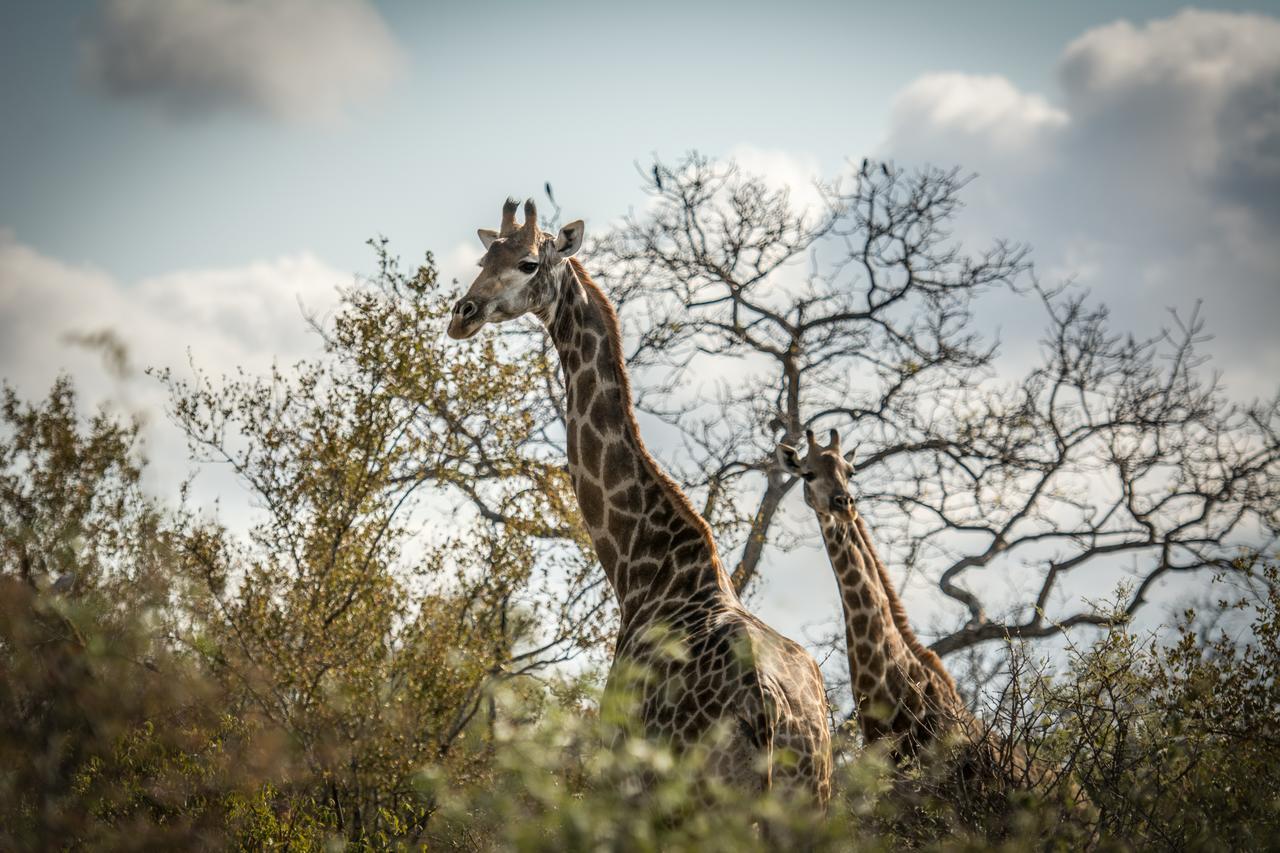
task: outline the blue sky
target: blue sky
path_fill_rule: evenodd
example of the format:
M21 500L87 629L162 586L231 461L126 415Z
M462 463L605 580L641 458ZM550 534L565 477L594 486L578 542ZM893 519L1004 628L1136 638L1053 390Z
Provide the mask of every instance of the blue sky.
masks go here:
M557 4L551 3L377 4L396 54L394 77L365 99L352 99L336 121L289 121L228 106L182 116L157 110L145 97L111 96L90 81L81 57L94 32L94 3L5 4L0 31L0 111L0 222L25 243L62 260L99 266L127 280L183 268L232 265L307 250L344 269L365 264L364 237L383 232L405 253L449 249L491 218L496 200L553 183L563 204L590 221L614 217L639 200L633 163L655 152L671 157L691 148L721 154L741 145L810 155L825 172L881 143L894 95L924 73L946 71L1003 75L1025 91L1054 94L1056 58L1066 43L1090 28L1124 17L1138 22L1170 12L1166 3L927 3Z
M140 364L255 368L315 351L296 303L323 308L352 274L370 268L366 238L381 233L408 259L433 249L448 275L470 276L479 248L474 229L494 226L503 197L535 194L550 180L567 218L585 218L590 233L644 202L635 168L656 153L670 160L690 149L735 156L776 183L799 187L866 155L976 170L955 235L975 247L998 235L1030 243L1042 278L1076 280L1113 306L1118 325L1144 335L1203 300L1215 366L1236 399L1274 393L1280 370L1280 66L1280 3L1200 3L1193 9L1157 2L997 3L543 3L433 4L352 0L106 0L100 1L0 5L0 374L28 394L40 394L60 368L71 371L94 400L108 398L151 416L150 453L166 474L185 464L183 443L161 421L155 384L106 376L93 355L66 345L65 334L108 326L127 332ZM771 585L762 609L792 631L834 607L825 566L797 582ZM1039 331L995 306L992 322L1005 328L1006 367L1018 372ZM214 477L210 493L231 487Z

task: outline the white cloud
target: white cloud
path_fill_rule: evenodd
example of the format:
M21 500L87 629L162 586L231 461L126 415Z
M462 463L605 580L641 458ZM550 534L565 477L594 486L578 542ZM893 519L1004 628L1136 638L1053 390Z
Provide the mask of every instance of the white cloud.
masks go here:
M177 271L128 285L95 268L66 264L19 242L12 233L0 230L0 375L26 399L42 398L59 372L71 374L87 405L109 404L143 417L153 485L169 491L188 468L185 442L162 415L166 397L158 381L139 372L146 367L172 367L179 376L189 376L191 363L215 377L241 366L252 372L266 371L275 360L283 364L321 352L318 337L308 330L302 309L323 314L336 303L337 287L351 282L351 277L306 254L226 269ZM69 336L95 333L108 330L126 345L132 371L123 378L106 370L100 353L68 341Z
M1030 152L1048 136L1058 131L1068 123L1068 114L1050 105L1042 96L1020 92L1008 79L995 75L972 75L955 73L928 74L916 80L895 98L891 121L894 128L930 127L943 130L955 139L969 140L972 145L993 146L1001 152L1015 151ZM907 148L912 140L900 137L896 151Z
M1088 31L1065 47L1060 70L1067 93L1075 103L1074 109L1124 100L1136 92L1147 95L1152 88L1166 88L1187 93L1219 95L1237 87L1251 85L1260 70L1275 71L1280 62L1275 49L1280 22L1266 15L1217 13L1187 10L1172 17L1153 21L1140 28L1123 19Z
M334 305L337 287L352 279L308 254L252 263L240 268L176 271L128 285L97 269L63 263L19 242L12 233L0 232L0 373L24 390L40 393L60 370L91 375L99 357L67 342L67 336L112 329L129 345L131 363L137 366L184 367L189 350L200 365L219 372L240 365L258 369L268 366L274 357L286 361L317 351L317 338L307 330L300 304L320 312Z
M148 100L171 114L192 115L212 110L233 109L289 120L335 120L353 103L380 93L394 78L403 60L401 51L378 12L367 0L131 0L105 0L83 50L83 69L89 80L112 95Z
M1087 32L1065 48L1059 71L1068 108L1096 129L1111 131L1110 149L1130 162L1143 161L1145 176L1160 168L1178 185L1184 181L1222 203L1240 204L1280 225L1280 20L1262 15L1211 13L1188 10L1168 19L1154 21L1140 28L1122 21Z
M787 190L792 205L799 211L816 213L824 207L824 200L816 182L824 177L817 158L809 154L792 152L776 149L765 149L745 144L734 146L725 157L735 161L744 173L760 178L770 188Z
M1061 107L1000 77L953 74L928 75L910 85L897 98L881 154L905 161L924 161L976 170L981 178L964 193L968 208L956 235L973 247L997 235L1030 242L1042 274L1054 277L1076 275L1114 308L1119 324L1147 334L1167 319L1166 306L1186 313L1200 299L1214 340L1209 346L1230 390L1240 396L1274 393L1280 369L1280 344L1274 336L1274 319L1280 315L1280 244L1273 238L1280 221L1280 20L1264 16L1187 11L1139 26L1123 21L1088 31L1066 46L1059 62Z

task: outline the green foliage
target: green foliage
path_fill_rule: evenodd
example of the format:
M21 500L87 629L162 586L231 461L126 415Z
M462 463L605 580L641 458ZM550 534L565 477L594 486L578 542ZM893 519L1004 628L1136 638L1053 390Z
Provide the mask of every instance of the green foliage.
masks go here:
M1152 849L1201 850L1270 849L1280 834L1280 576L1272 564L1257 572L1266 593L1257 603L1248 643L1241 645L1224 638L1205 644L1186 626L1173 644L1154 643L1117 626L1087 647L1073 649L1069 668L1056 676L1021 668L993 725L1000 735L1014 737L1043 771L1022 789L978 790L973 780L957 789L962 742L907 767L893 768L881 748L850 750L838 767L836 797L825 817L771 796L754 798L704 783L698 754L679 758L644 740L611 740L625 719L598 721L558 702L531 714L512 696L502 700L508 721L494 732L496 779L479 786L458 785L443 772L424 770L422 786L439 806L429 837L438 846L453 849L597 850L602 849L739 850L786 848L822 850Z
M243 538L189 510L176 518L187 622L177 639L197 654L237 708L249 708L289 735L321 793L317 796L339 831L352 840L415 837L429 816L414 794L412 775L426 762L445 761L468 739L482 736L476 723L489 683L533 671L581 651L599 638L600 599L563 470L542 457L539 418L528 380L548 370L538 354L497 355L494 343L446 349L440 333L449 312L430 264L407 276L378 243L378 275L349 289L331 322L317 325L329 357L260 378L242 375L215 384L203 376L186 383L164 372L175 420L186 433L197 458L228 463L266 512ZM521 608L524 598L548 602L546 565L568 565L572 602L532 621ZM576 531L557 563L534 559L541 542L563 528ZM427 491L461 500L453 520L422 510L420 497ZM456 768L463 777L478 770L474 762Z
M707 778L704 749L677 755L660 745L639 737L631 723L636 717L603 719L559 703L533 702L543 707L530 712L530 699L504 691L497 697L504 721L494 731L495 776L484 785L458 786L441 773L424 772L423 786L440 806L430 839L445 849L597 850L741 850L759 847L761 828L777 843L806 849L832 842L831 831L810 804L784 801L779 795L748 795ZM626 701L604 707L626 708Z
M109 598L121 598L126 591L156 593L156 582L168 559L160 510L143 495L139 486L143 465L138 448L138 424L122 424L103 411L83 422L69 378L57 379L46 400L37 406L26 404L6 384L0 404L0 559L5 571L35 587L46 588L55 584L80 591L96 590ZM148 604L158 604L153 595Z
M1253 605L1256 615L1242 644L1223 634L1205 643L1192 629L1192 612L1171 645L1143 644L1135 635L1120 629L1110 631L1086 652L1075 654L1072 668L1044 692L1045 707L1061 717L1058 750L1070 760L1098 813L1098 832L1108 836L1145 838L1150 845L1170 849L1264 849L1280 837L1280 570L1275 563L1250 562L1263 594Z
M157 847L218 848L238 831L234 817L224 807L231 797L252 797L258 779L288 773L289 762L248 719L229 716L223 698L197 667L167 651L150 624L136 613L124 614L101 596L90 592L70 600L58 594L33 590L25 581L0 576L0 798L0 849L45 849L68 844L113 849Z

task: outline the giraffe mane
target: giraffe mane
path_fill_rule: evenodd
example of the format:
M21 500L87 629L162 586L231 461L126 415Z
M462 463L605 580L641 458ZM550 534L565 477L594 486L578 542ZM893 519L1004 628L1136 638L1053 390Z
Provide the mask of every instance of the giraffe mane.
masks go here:
M887 569L872 545L868 530L862 517L859 513L855 520L858 532L866 549L872 557L876 572L889 603L892 619L900 634L910 651L924 664L940 675L951 688L955 689L954 679L943 664L939 656L920 641L911 627L902 602L888 575Z
M628 404L625 408L625 417L637 444L640 459L666 493L681 516L699 532L706 545L721 586L733 590L722 564L709 525L673 478L660 466L644 444L632 407ZM614 366L618 376L624 400L630 403L632 395L628 371L622 359L623 350L620 323L615 309L603 291L590 276L581 262L575 257L569 257L568 263L573 273L602 314L611 346Z

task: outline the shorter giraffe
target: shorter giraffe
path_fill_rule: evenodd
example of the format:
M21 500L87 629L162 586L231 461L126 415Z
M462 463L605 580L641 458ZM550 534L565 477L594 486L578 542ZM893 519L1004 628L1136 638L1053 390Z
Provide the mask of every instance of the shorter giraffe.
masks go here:
M967 708L939 657L916 638L884 565L873 546L866 523L854 507L848 481L854 469L841 451L839 433L832 429L827 447L819 446L810 429L805 457L784 443L777 448L781 467L803 479L805 500L816 512L842 599L850 677L865 742L888 741L894 760L911 758L930 748L945 748L953 761L952 792L957 805L987 810L1003 801L1003 792L1014 787L1056 788L1068 809L1082 815L1090 813L1089 800L1071 778L1060 777L1057 771L1031 760L1022 744L1002 737L978 721Z
M829 446L820 447L809 430L807 455L802 458L794 448L784 444L778 447L779 460L785 470L803 478L805 500L816 512L842 599L851 685L857 702L860 726L867 743L892 738L894 756L912 756L922 747L953 734L980 731L976 719L968 711L939 658L915 637L883 564L873 546L864 519L855 511L848 484L853 468L841 453L838 431L832 430Z

